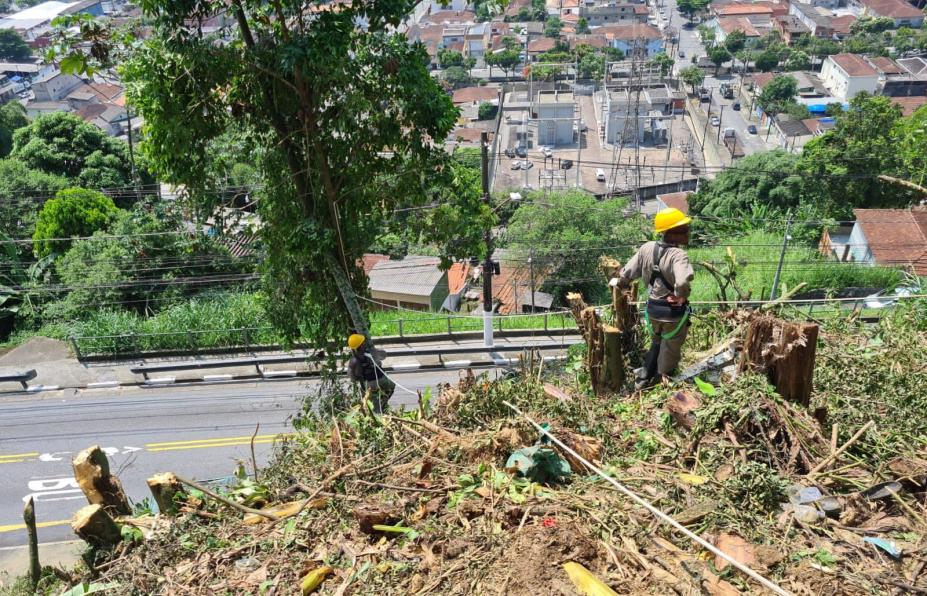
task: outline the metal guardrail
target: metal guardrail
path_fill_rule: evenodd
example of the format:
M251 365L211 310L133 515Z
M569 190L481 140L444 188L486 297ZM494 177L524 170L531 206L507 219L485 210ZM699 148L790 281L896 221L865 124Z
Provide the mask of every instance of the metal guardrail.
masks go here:
M21 384L23 389L28 389L28 381L29 381L37 377L37 373L35 369L31 369L31 370L9 374L0 374L0 383L5 382L17 382Z
M189 353L198 354L215 354L234 351L271 351L280 349L280 339L272 327L240 327L242 328L191 330L156 333L133 333L91 336L73 336L68 339L78 360L107 360L132 357ZM463 336L469 333L482 332L482 318L456 315L447 315L421 318L395 319L384 322L372 322L371 327L372 334L381 339L385 337L402 340L439 334L448 337ZM494 328L501 334L523 331L543 331L560 330L574 327L573 317L567 310L546 313L494 316ZM310 344L295 344L296 349L314 349Z
M254 367L259 375L265 374L260 368L267 365L300 363L309 361L318 362L325 358L320 351L314 355L309 354L298 356L273 356L199 361L136 366L129 370L134 374L141 374L147 380L150 374L191 370L240 367ZM385 357L390 358L414 356L438 356L440 361L443 356L466 354L504 352L517 352L527 350L544 350L565 349L582 341L564 341L557 343L545 343L514 345L500 345L491 347L481 346L458 346L450 348L412 348L387 351Z

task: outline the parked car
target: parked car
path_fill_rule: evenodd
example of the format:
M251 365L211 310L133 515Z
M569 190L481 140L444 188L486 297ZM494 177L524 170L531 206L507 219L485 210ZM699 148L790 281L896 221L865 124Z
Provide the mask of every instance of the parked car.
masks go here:
M686 58L685 53L684 51L680 49L678 53L678 57L681 58Z
M553 154L551 148L546 146L541 148L542 151L545 158L552 158Z
M741 110L741 106L740 102L734 102L732 105L732 109L735 111L739 111Z
M712 126L716 126L714 127L720 126L721 122L719 118L717 116L713 116L710 121Z
M561 162L561 168L565 170L567 170L571 169L573 165L573 161L568 159L566 159Z
M600 168L599 168L597 169L596 170L596 180L600 182L605 182L606 180L606 174L604 170Z
M751 134L757 134L757 130L756 126L751 124L751 125L748 126L747 131Z
M518 170L522 169L522 163L520 160L516 160L511 163L511 170Z
M510 158L514 158L515 156L515 151L510 148L506 148L503 153L506 157Z
M515 153L517 157L524 158L528 157L527 156L527 152L525 147L523 146L517 146L515 149Z
M527 170L532 168L533 166L533 162L525 160L524 159L521 163L521 169L523 170Z

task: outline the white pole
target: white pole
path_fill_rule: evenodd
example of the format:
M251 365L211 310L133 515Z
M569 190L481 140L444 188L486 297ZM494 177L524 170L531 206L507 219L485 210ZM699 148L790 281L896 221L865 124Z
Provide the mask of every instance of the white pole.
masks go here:
M484 345L487 347L494 347L493 332L493 311L483 309L483 331Z

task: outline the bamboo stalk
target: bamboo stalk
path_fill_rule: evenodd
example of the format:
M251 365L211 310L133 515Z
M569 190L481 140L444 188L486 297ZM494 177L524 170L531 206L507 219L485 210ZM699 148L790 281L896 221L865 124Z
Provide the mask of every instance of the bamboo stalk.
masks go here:
M856 443L863 434L876 424L874 421L870 420L861 428L842 446L836 451L827 457L811 470L807 475L811 476L815 475L827 466L851 446Z

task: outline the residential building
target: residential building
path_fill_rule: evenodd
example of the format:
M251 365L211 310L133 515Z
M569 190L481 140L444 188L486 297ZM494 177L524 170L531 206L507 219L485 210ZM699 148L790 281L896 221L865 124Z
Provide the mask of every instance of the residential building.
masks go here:
M575 50L578 46L585 45L594 48L600 49L608 47L609 43L604 35L596 34L588 34L584 35L576 35L570 36L567 40L571 50Z
M439 269L440 259L432 257L409 256L400 260L382 260L374 264L368 273L370 294L373 301L387 308L401 308L425 311L439 311L449 294L448 275Z
M486 46L489 28L489 23L480 23L469 26L465 34L465 54L476 59L481 62L486 51Z
M429 13L435 13L445 11L450 11L457 12L466 11L470 6L470 2L467 0L431 0L429 8Z
M528 54L532 56L537 56L537 55L553 51L557 45L557 40L549 37L540 37L530 41L528 44Z
M445 11L434 12L421 18L420 25L431 24L453 25L454 24L463 25L475 23L475 13L467 10L460 11L444 10Z
M648 25L636 24L632 25L612 25L600 27L595 30L595 34L604 35L608 39L612 47L620 50L627 56L652 57L664 50L664 42L662 34L658 28Z
M874 93L878 90L879 76L877 71L863 58L854 54L842 53L827 57L824 61L821 72L821 78L825 87L837 98L846 101L863 91Z
M894 98L927 96L927 74L914 74L905 69L902 65L886 57L878 57L868 60L877 71L879 75L880 94L886 96Z
M412 42L421 42L425 47L426 51L431 59L431 66L437 66L438 62L437 53L441 46L444 29L443 24L422 24L424 25L413 24L406 30L406 37Z
M892 103L898 105L902 111L902 115L906 117L911 115L918 109L927 103L927 97L923 96L912 96L910 97L892 97L891 99Z
M543 90L538 92L536 101L532 107L533 117L537 119L537 144L553 146L573 143L573 133L576 122L575 114L577 103L573 93L569 92L550 90Z
M798 19L804 26L808 28L810 34L815 37L829 39L834 38L834 31L830 14L824 9L815 7L809 4L805 4L796 1L791 3L788 14Z
M766 3L760 3L732 2L718 5L712 4L709 5L710 14L717 18L730 17L742 17L749 18L751 22L768 24L772 18L774 13L774 9Z
M783 41L788 45L792 45L799 37L810 34L810 29L799 19L795 15L788 15L774 18L772 21L772 28L779 33Z
M103 14L102 4L101 0L87 0L89 1L71 2L47 1L7 16L0 19L0 29L14 29L28 42L33 42L51 31L51 21L61 15L86 13L98 16Z
M18 82L12 80L5 75L0 74L0 105L14 98L21 86Z
M805 4L806 4L816 8L821 8L825 9L830 10L836 9L840 7L840 0L795 0Z
M919 28L923 25L925 16L923 11L916 8L904 0L850 0L859 12L860 17L866 16L874 18L888 18L893 20L895 29L904 26L914 28Z
M852 26L856 21L857 17L851 14L845 14L841 15L835 16L830 19L830 27L832 30L832 37L837 40L842 40L850 34L850 30Z
M919 276L927 276L927 207L916 207L911 209L854 209L855 221L844 254L837 255L840 260L869 264L905 268Z
M716 39L719 43L723 43L726 39L728 35L735 31L739 31L744 33L747 43L756 42L762 37L762 35L770 30L771 25L768 20L765 25L759 25L763 28L762 32L748 17L742 16L725 16L712 19L707 26L714 30Z
M596 27L613 24L621 24L646 23L648 19L648 10L646 5L631 3L620 3L612 0L604 2L580 2L578 8L571 10L576 10L579 17L586 19L590 27Z
M31 101L25 105L27 116L30 120L42 115L60 112L71 112L71 107L67 102L61 101Z
M58 101L63 99L76 88L83 84L82 79L70 74L65 74L57 70L49 73L45 76L33 80L32 85L35 102L43 102Z
M498 98L500 89L498 87L484 86L472 86L458 89L454 91L452 100L455 106L470 105L478 105L483 102L498 103Z
M463 24L450 24L444 26L441 42L441 48L452 48L459 47L462 49L464 46L468 26Z

